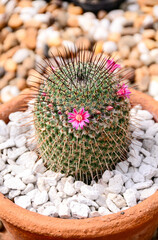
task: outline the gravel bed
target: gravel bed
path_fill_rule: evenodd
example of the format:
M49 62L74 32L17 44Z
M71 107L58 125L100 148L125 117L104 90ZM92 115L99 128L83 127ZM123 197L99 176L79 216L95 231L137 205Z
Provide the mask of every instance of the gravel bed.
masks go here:
M104 51L106 55L110 54L117 59L120 59L121 66L130 69L131 73L127 76L130 83L136 85L139 90L147 92L158 101L158 1L154 0L147 1L137 0L127 0L117 9L107 12L103 10L99 11L96 15L91 12L83 12L82 8L62 0L46 1L42 0L38 1L24 0L19 1L13 0L1 0L0 3L0 104L8 101L19 94L24 89L33 85L34 81L37 82L39 75L33 68L40 69L35 66L39 63L43 65L42 57L47 57L52 58L52 52L55 57L59 58L59 51L65 57L65 52L62 48L68 46L72 49L74 49L73 43L75 43L77 48L83 45L88 52L96 44L95 54L99 54ZM39 83L34 84L36 87Z
M158 188L158 123L154 122L153 117L148 111L144 110L138 105L131 110L130 129L132 136L132 140L129 148L128 159L117 164L115 169L111 171L107 170L103 173L102 177L98 182L92 181L90 186L80 181L75 181L72 176L66 177L60 173L56 173L48 169L47 171L41 158L37 162L38 156L36 150L36 143L33 137L35 131L33 125L28 124L32 119L30 106L26 112L21 112L11 113L9 117L10 121L7 125L0 119L0 192L10 199L16 204L31 211L45 215L54 217L79 219L91 217L102 216L122 211L139 203L155 193Z

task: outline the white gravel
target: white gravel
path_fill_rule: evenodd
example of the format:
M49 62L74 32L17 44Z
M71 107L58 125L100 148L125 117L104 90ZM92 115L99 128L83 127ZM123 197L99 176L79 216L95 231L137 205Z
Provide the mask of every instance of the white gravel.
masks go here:
M147 111L141 109L141 106L137 106L131 110L130 129L132 133L132 140L129 149L128 157L126 161L118 163L115 169L111 171L107 170L103 173L102 177L98 182L92 181L91 185L87 185L80 181L75 181L72 175L66 178L63 174L50 171L46 169L41 158L37 162L38 156L35 150L36 144L32 142L30 134L34 135L34 130L33 126L24 126L24 123L32 120L30 106L25 113L20 112L12 113L9 117L10 121L7 125L0 119L0 192L20 206L34 212L53 217L68 218L82 218L102 216L121 211L133 206L144 200L157 191L158 187L158 123L154 123L153 116Z

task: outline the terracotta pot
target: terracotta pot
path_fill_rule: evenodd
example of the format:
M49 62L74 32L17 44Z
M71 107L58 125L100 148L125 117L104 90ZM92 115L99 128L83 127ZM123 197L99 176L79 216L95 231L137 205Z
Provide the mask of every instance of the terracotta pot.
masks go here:
M0 195L0 217L4 224L8 232L8 240L62 240L67 239L75 240L79 239L112 240L150 240L158 226L158 191L147 199L133 207L121 212L115 214L111 214L106 216L79 220L75 219L63 219L44 216L37 213L31 212L16 205L1 194ZM132 90L131 103L134 105L140 103L144 109L149 110L153 115L156 121L158 121L158 103L150 97L142 93ZM4 119L7 121L8 114L18 110L19 103L26 98L21 96L0 107L0 118L4 116Z

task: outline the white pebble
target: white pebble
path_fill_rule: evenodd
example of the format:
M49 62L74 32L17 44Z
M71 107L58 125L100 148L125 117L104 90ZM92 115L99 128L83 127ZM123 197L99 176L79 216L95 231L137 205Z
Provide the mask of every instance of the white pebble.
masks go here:
M37 160L37 154L35 152L31 151L29 152L24 153L17 159L16 163L20 165L23 165L27 168L33 168L34 165L36 160Z
M148 181L144 182L137 183L132 187L138 190L144 189L149 187L152 186L153 182L152 180L146 180Z
M16 137L15 136L15 141L16 147L19 147L17 148L24 146L26 142L26 138L25 135L20 135Z
M71 214L70 213L70 208L65 204L61 203L59 206L59 208L58 213L60 217L65 219L70 218Z
M64 192L65 193L69 196L73 196L76 192L76 191L73 186L72 184L67 181L66 182L64 186L64 190L63 188Z
M156 158L150 157L145 157L143 160L143 162L152 166L155 168L157 167L157 163L158 163L155 159Z
M75 202L71 202L70 205L70 210L72 214L72 217L75 218L81 219L83 218L87 218L89 213L90 213L90 210L88 206L84 204L82 204Z
M13 190L9 191L9 199L11 199L15 198L15 197L20 195L20 190Z
M4 181L4 186L5 186L11 189L20 190L24 190L26 186L18 177L12 177Z
M149 197L157 191L157 188L153 187L145 189L141 191L140 192L140 200L142 201Z
M20 197L15 197L14 200L15 204L16 204L24 208L26 208L31 206L31 201L29 196L18 196Z
M43 211L40 213L46 216L57 217L58 217L58 215L57 208L54 206L49 206L45 207Z
M48 201L48 196L47 191L43 191L41 192L37 192L37 194L36 194L34 199L33 200L36 205L40 205Z
M115 205L111 199L107 198L106 201L106 202L108 209L114 213L116 213L120 211L120 209Z
M98 191L93 189L93 187L86 185L85 185L81 187L81 193L86 197L92 200L96 200L99 196L99 192Z
M114 175L112 171L107 170L103 173L102 178L105 183L108 183L110 178L114 176L112 175Z
M155 168L147 164L144 163L143 162L139 168L139 171L145 178L150 180L151 178L157 174L158 170Z
M15 86L7 85L9 86L7 86L3 88L2 87L1 94L1 99L3 103L10 101L12 98L18 96L20 92L18 88Z
M8 148L15 146L15 142L14 139L9 139L5 142L0 144L0 150Z
M6 137L4 136L8 135L8 131L6 123L2 120L0 120L0 135Z
M26 184L31 183L35 183L36 181L36 177L33 175L29 175L31 176L26 176L22 178L22 181Z
M127 204L128 207L134 207L132 206L136 205L136 195L135 190L131 189L127 189L123 195Z
M107 209L108 208L103 207L99 207L98 211L101 216L107 215L112 213Z
M141 182L145 182L143 181L145 180L143 175L137 171L132 174L132 178L135 183Z
M119 194L117 194L109 193L107 197L109 198L107 199L109 199L120 209L126 206L126 203L123 197Z
M3 160L0 159L0 171L4 170L6 166L6 165Z
M9 192L9 188L5 186L0 186L0 193L5 194L7 194Z
M114 193L120 193L122 189L123 185L123 181L121 176L122 175L118 174L116 175L112 178L109 180L109 191L113 192Z

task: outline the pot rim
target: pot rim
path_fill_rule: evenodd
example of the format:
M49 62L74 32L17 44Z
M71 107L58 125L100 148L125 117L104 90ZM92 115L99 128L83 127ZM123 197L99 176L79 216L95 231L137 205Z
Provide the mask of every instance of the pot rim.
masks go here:
M86 239L93 237L97 237L108 236L114 235L121 232L128 232L128 234L142 228L142 226L146 227L150 221L154 219L158 222L158 191L142 202L126 210L117 213L93 218L79 219L64 219L45 216L38 213L32 212L21 207L15 204L10 200L5 197L0 192L0 218L5 221L13 225L18 228L41 235L50 236L56 237L60 239L61 236L66 239L71 237L75 237L75 239L79 239L81 235ZM150 111L153 115L156 121L158 121L158 103L152 98L143 93L130 89L132 93L131 98L131 104L134 105L141 103L143 108ZM0 106L0 111L4 110L4 106ZM14 112L18 110L16 108ZM9 102L5 106L6 107Z

